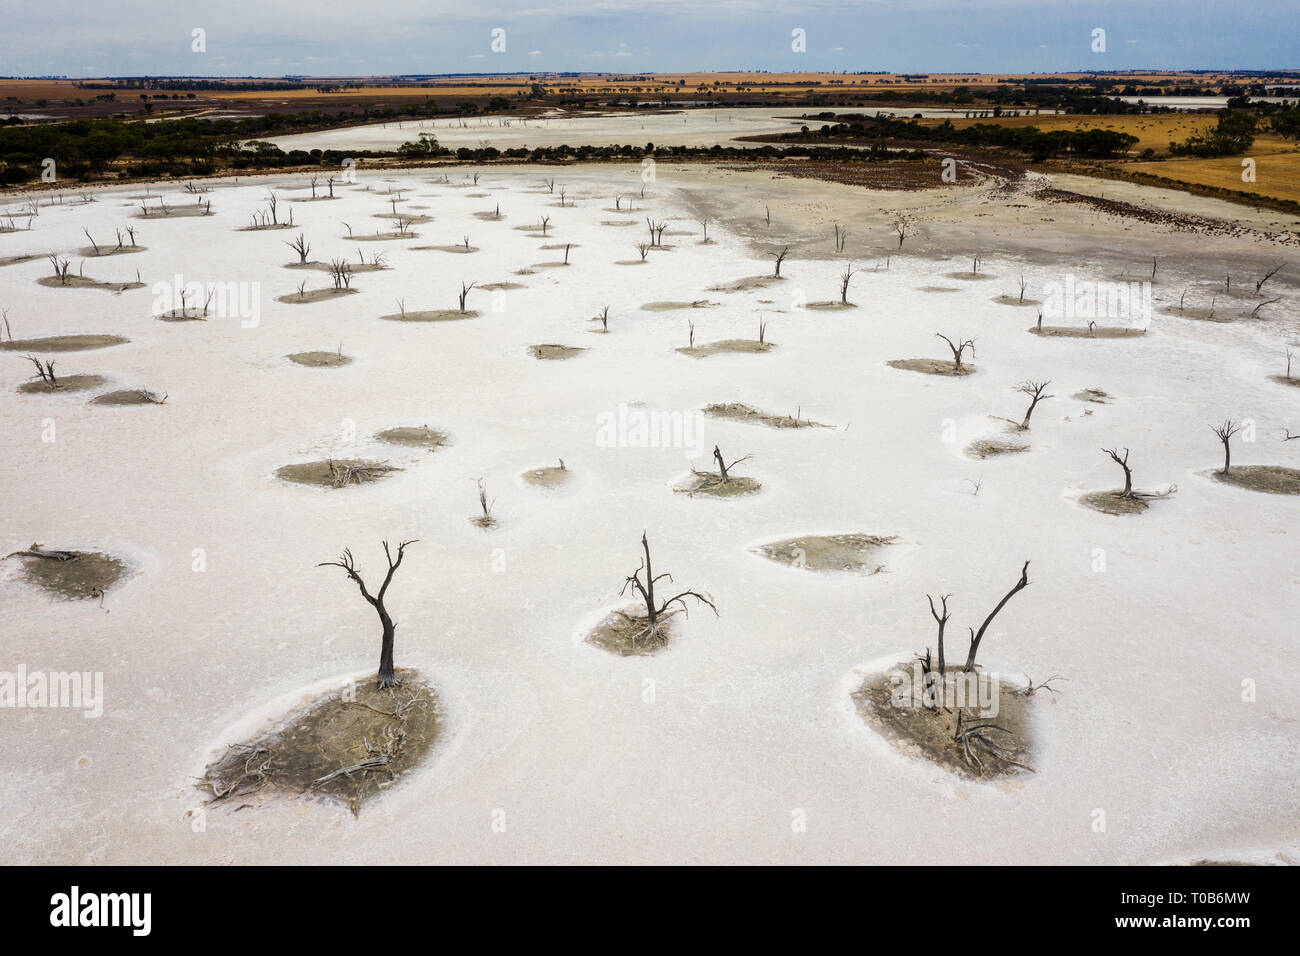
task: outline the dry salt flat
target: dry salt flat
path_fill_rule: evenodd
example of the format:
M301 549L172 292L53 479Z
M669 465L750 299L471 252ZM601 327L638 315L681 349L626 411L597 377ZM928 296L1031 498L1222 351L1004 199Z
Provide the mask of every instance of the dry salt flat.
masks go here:
M33 370L22 349L0 352L2 552L43 544L116 555L128 572L99 599L61 600L24 581L17 557L0 563L1 670L103 672L103 716L56 708L0 711L0 759L26 772L5 775L0 830L14 862L533 862L1142 863L1207 858L1296 861L1297 690L1295 530L1300 497L1253 492L1211 479L1222 453L1208 423L1250 418L1255 440L1235 443L1233 463L1299 466L1297 392L1274 381L1295 331L1295 275L1279 275L1264 319L1243 320L1255 301L1223 299L1234 321L1209 322L1163 314L1187 287L1200 308L1227 267L1250 283L1290 250L1257 232L1212 238L1042 200L1031 184L883 193L753 171L661 165L649 184L638 166L365 171L315 203L302 176L211 182L211 214L134 218L144 186L66 194L20 231L0 235L0 258L59 252L80 272L86 228L101 244L130 222L144 251L85 259L84 273L109 288L50 286L44 258L0 266L0 300L15 340L90 333L127 339L105 348L47 354L59 375L101 375L87 391L19 392ZM316 567L350 546L366 575L382 569L381 539L417 538L390 590L399 665L420 670L437 692L444 729L428 759L360 811L298 799L206 807L194 782L210 759L321 690L373 672L376 619L337 569ZM1031 580L986 634L980 662L1010 683L1064 674L1060 695L1035 697L1033 773L975 782L892 747L857 713L850 695L872 676L934 644L925 594L952 593L951 658L1029 558ZM584 641L637 565L644 529L660 569L716 600L719 616L697 606L658 655L617 657ZM1159 258L1153 315L1135 338L1033 336L1036 308L1003 304L1024 277L1031 299L1060 282L1141 278ZM771 541L847 533L893 537L870 574L816 571L756 553ZM1079 498L1120 485L1110 446L1131 447L1137 487L1178 490L1139 515L1099 514ZM601 430L624 408L691 425L689 447L622 447ZM334 490L281 480L281 467L328 459L384 463L381 479ZM675 492L717 445L760 490L724 499ZM293 302L294 293L331 287L327 271L288 268L299 231L317 262L381 255L383 267L350 276L353 292ZM175 280L238 284L221 315L161 322ZM1052 380L1019 453L978 459L967 450L1024 414L1023 379ZM892 359L951 359L937 333L976 340L973 375L940 376L887 366ZM693 413L724 402L831 427L784 428ZM293 229L245 231L272 192ZM698 345L763 338L771 348L690 355L690 322ZM446 441L397 445L374 437L393 428L426 428ZM164 404L92 405L96 395L144 388ZM799 309L837 298L844 264L853 264L848 309ZM467 318L400 322L401 312L456 313L465 282ZM563 458L568 479L554 487L526 478ZM474 525L480 478L493 504L494 526ZM197 201L177 186L152 186L175 211ZM667 227L640 265L646 215ZM890 224L898 210L916 219L901 252ZM772 252L790 245L779 282L738 282L773 273ZM389 240L395 198L412 234ZM301 365L286 357L306 351L350 360ZM576 350L562 360L539 360L539 344ZM834 251L832 221L850 230L844 253Z

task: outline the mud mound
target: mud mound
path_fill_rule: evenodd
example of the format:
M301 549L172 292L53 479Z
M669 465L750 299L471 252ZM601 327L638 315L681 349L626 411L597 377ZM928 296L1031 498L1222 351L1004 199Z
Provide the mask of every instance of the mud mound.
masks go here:
M350 363L353 359L338 352L312 351L306 351L287 355L288 359L298 365L315 368L340 367Z
M77 255L82 258L100 258L141 252L146 251L146 247L135 245L124 245L115 247L102 246L97 249L93 247L85 247L77 250Z
M892 368L942 376L954 376L958 377L973 374L977 368L965 362L959 370L953 361L918 358L908 359L891 360L884 363Z
M876 560L881 549L893 542L895 537L853 533L822 536L802 536L768 543L755 548L754 552L773 561L795 568L817 571L848 571L874 575L885 568Z
M145 210L135 212L131 218L153 220L202 217L214 215L208 206L195 203L170 207L150 206ZM269 226L255 227L245 227L242 231L256 231L262 229L278 229L297 228L291 224L274 224Z
M1029 446L1021 443L991 438L985 438L971 442L964 450L967 456L981 460L994 457L1025 452L1029 450Z
M130 340L120 336L103 334L74 334L30 339L24 339L0 342L0 350L30 352L66 352L99 349L126 343Z
M1149 507L1148 502L1141 498L1124 497L1122 490L1089 493L1079 499L1081 504L1093 510L1112 515L1128 515L1144 513Z
M392 267L382 262L348 262L349 273L355 274L379 272L388 270ZM301 262L287 263L282 267L289 270L329 272L332 267L330 263L319 261L310 261L305 263Z
M1111 339L1116 339L1140 337L1146 335L1146 329L1141 329L1118 327L1095 327L1091 330L1085 327L1042 326L1028 329L1031 334L1048 337Z
M707 287L707 291L732 292L746 291L763 288L767 286L785 281L784 277L770 276L750 276L719 285Z
M766 353L775 347L772 343L759 342L755 340L730 339L707 344L702 346L685 347L676 349L679 353L695 358L702 358L718 354L731 353L751 354L756 353Z
M105 406L121 406L164 405L166 396L143 389L123 389L102 394L93 399L90 404Z
M398 313L381 316L381 320L407 322L433 322L454 321L474 318L482 314L476 310L469 310L448 309L444 310L430 310Z
M614 611L598 624L586 637L587 643L618 656L651 656L665 649L673 637L671 619L661 617L653 630L649 629L644 614L634 611L628 612Z
M1233 465L1226 476L1217 470L1210 474L1214 480L1250 490L1272 494L1291 495L1300 494L1300 470L1281 466L1259 465Z
M528 470L521 475L521 479L528 485L552 490L562 486L570 479L570 472L562 465L544 467Z
M257 794L287 798L317 798L340 803L357 815L363 803L417 767L431 750L442 728L437 697L418 671L398 669L399 686L380 690L373 680L321 696L282 718L272 729L251 740L231 746L224 755L206 768L198 787L211 796L209 803L237 801L241 806Z
M53 276L44 276L37 280L37 284L45 287L60 289L96 289L104 291L120 292L144 287L144 282L130 281L121 282L117 281L99 280L81 276L69 276L65 279L61 280Z
M106 380L103 376L90 374L58 376L57 387L52 388L44 381L40 379L35 379L18 386L17 391L26 394L58 394L66 392L78 392L96 388L105 384Z
M530 352L538 360L562 360L574 358L587 349L579 347L574 347L558 344L538 344L530 347Z
M358 289L345 288L343 289L326 288L306 291L302 293L294 292L277 297L276 301L287 304L308 304L335 299L358 293Z
M656 301L643 304L640 308L644 311L657 312L707 308L719 304L705 300L695 300L693 301Z
M833 427L807 419L785 415L779 416L766 413L742 403L718 403L706 406L702 411L707 417L761 424L771 427L780 428Z
M692 497L703 496L719 498L732 498L757 493L761 488L761 484L753 478L738 476L732 476L724 481L716 473L694 472L686 485L673 489Z
M65 560L17 552L9 557L17 557L22 561L24 578L27 582L52 594L71 600L99 598L127 573L127 565L117 558L101 552L68 551L54 553L71 556ZM42 550L39 545L33 545L31 551Z
M382 462L351 459L328 459L285 465L276 470L275 476L287 482L327 488L343 488L377 481L400 469Z
M958 697L956 682L964 676L950 664L942 696L951 706L937 710L924 706L923 689L916 686L914 661L900 663L891 671L868 679L851 696L860 717L904 756L923 758L968 779L989 779L1016 775L1030 770L1029 762L1034 752L1030 710L1033 698L1026 692L974 674L981 683L964 691L965 697ZM958 712L962 719L962 730L975 731L962 740L955 735ZM982 726L990 728L981 732L976 729Z
M411 447L423 448L432 451L447 443L448 435L425 426L402 426L387 429L376 434L375 439L389 443Z

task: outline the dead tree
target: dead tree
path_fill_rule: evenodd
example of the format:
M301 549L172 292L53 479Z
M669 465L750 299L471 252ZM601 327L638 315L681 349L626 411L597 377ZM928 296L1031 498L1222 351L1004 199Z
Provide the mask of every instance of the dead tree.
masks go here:
M1129 450L1126 446L1123 451L1122 459L1116 449L1102 449L1111 459L1123 469L1125 482L1123 490L1119 496L1128 499L1135 497L1132 485L1132 472L1128 463L1129 455Z
M307 264L307 257L310 251L310 245L305 239L305 235L300 233L293 242L285 242L293 250L299 254L301 265Z
M351 266L343 259L333 259L328 267L328 272L333 282L335 291L341 291L350 287L351 275Z
M703 241L707 242L709 241L707 232L709 220L708 218L704 218L699 221L703 228Z
M1259 318L1263 307L1274 304L1282 300L1280 297L1277 298L1261 301L1252 308L1250 315L1253 318Z
M974 671L977 652L981 641L989 625L995 617L1017 592L1028 586L1027 569L1030 562L1025 560L1020 579L989 614L982 624L978 632L971 631L971 641L967 659L962 671L970 673Z
M847 292L851 278L856 273L851 264L846 267L840 278L840 300L841 304L848 305Z
M385 540L383 546L388 564L388 569L382 585L376 594L372 596L356 568L350 549L345 548L339 561L325 562L318 565L340 567L357 584L363 597L376 610L382 625L382 636L381 653L378 674L378 685L380 689L395 686L399 683L395 675L393 660L395 626L384 604L386 593L397 569L403 560L405 549L416 541L410 540L399 543L396 559L391 554L389 543Z
M931 613L938 625L937 642L937 663L941 682L946 672L944 641L946 624L950 616L947 606L947 602L951 594L941 596L941 604L942 614L938 613L935 608L933 598L927 594Z
M893 227L898 236L898 249L902 248L906 237L910 234L912 222L908 216L900 213L895 216L893 222Z
M842 252L848 235L847 230L841 230L837 222L834 226L836 252Z
M89 232L87 228L83 227L83 232L91 243L93 249L96 256L101 254L99 247Z
M781 266L789 251L789 246L785 246L778 252L769 254L774 257L775 262L774 277L780 277Z
M269 191L267 197L269 213L270 213L272 224L278 224L277 214L278 200L273 191Z
M936 333L936 336L941 338L946 342L953 354L953 359L954 371L961 371L963 368L963 355L966 349L970 350L973 356L975 353L975 348L974 339L963 340L956 344L946 336L940 333Z
M35 355L29 355L25 357L35 366L37 375L50 389L56 389L60 387L54 371L55 360L45 360L44 362Z
M651 247L644 243L636 245L641 258L641 262L645 262Z
M716 444L712 454L717 464L719 479L724 483L730 480L729 471L737 465L748 460L751 456L747 455L728 464L726 463L718 446Z
M544 238L546 235L547 230L549 223L550 217L541 217L540 222L541 230Z
M65 285L69 278L70 267L71 263L69 258L62 258L52 253L46 257L54 269L55 276L61 285Z
M602 325L602 332L608 332L608 321L609 305L603 306L600 314L598 317Z
M491 513L491 509L494 503L489 501L487 496L485 479L481 478L476 480L478 495L482 516L474 520L482 526L486 527L496 523Z
M767 326L767 322L764 320L760 320L758 335L758 340L759 344L765 344L765 334Z
M1259 294L1264 284L1279 272L1285 265L1285 263L1281 263L1266 272L1262 278L1255 284L1255 292Z
M469 293L475 286L477 282L471 282L467 284L462 280L462 287L459 296L459 310L462 314L466 312L466 300Z
M1016 391L1030 396L1030 402L1023 419L1019 426L1020 430L1028 430L1031 417L1036 406L1041 400L1049 399L1056 396L1043 394L1051 381L1036 382L1027 380L1016 387Z
M1019 293L1018 301L1023 303L1026 289L1026 281L1022 275L1018 279Z
M693 590L683 591L660 603L655 598L655 586L661 579L673 580L671 574L665 573L655 576L652 567L647 535L643 532L642 542L644 555L640 565L636 571L626 576L620 595L630 592L641 599L645 606L645 624L643 630L643 637L656 638L661 636L660 628L663 621L678 613L689 613L685 599L689 597L710 607L717 616L718 611L713 601L708 597ZM680 605L675 610L672 605Z
M1219 473L1226 476L1230 469L1230 439L1241 430L1242 425L1231 419L1227 419L1219 426L1210 426L1223 444L1225 457L1223 470Z

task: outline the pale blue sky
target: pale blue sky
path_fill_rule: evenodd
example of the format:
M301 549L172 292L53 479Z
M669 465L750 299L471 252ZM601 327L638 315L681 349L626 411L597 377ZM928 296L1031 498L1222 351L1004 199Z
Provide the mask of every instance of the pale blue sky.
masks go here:
M1300 67L1300 0L815 0L806 4L765 0L483 0L479 2L436 0L233 0L205 4L186 0L120 0L98 5L79 0L0 0L0 75L331 75L543 71L629 72L718 70L1057 72L1131 69L1270 69ZM506 29L506 52L491 52L491 30ZM191 31L205 29L207 52L191 52ZM807 52L791 51L793 28L806 30ZM1092 52L1092 30L1106 29L1106 52Z

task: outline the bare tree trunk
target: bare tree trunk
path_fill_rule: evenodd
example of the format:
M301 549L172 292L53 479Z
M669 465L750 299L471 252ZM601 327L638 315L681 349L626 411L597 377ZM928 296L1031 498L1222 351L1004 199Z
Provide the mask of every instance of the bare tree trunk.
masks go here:
M395 625L381 602L376 607L382 626L381 655L377 678L380 688L392 686L397 683L394 670L394 649Z
M1023 565L1021 578L1016 584L1002 599L984 621L978 632L972 635L968 656L962 671L969 672L974 672L976 655L981 641L987 628L994 618L1010 600L1013 596L1029 584L1027 576L1028 560Z

